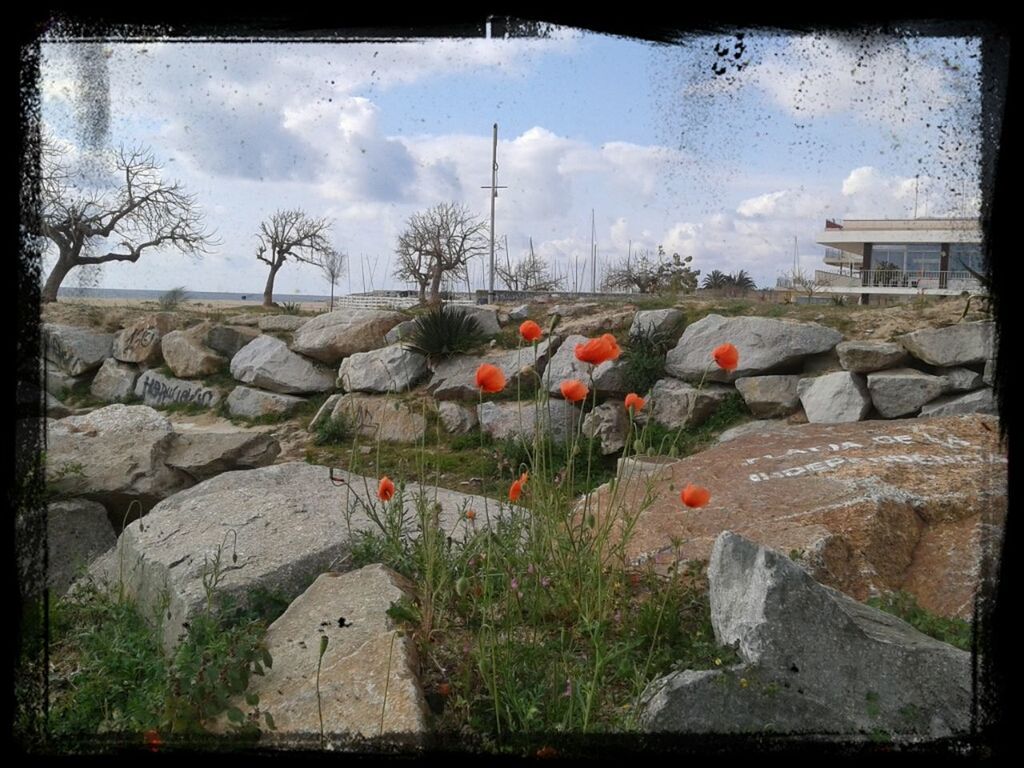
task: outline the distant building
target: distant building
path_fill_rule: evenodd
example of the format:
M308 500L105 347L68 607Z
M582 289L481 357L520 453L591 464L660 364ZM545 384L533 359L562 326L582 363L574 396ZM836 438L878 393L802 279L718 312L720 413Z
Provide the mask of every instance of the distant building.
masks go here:
M841 222L826 220L824 231L815 240L826 248L824 263L836 270L816 270L814 280L817 292L860 294L862 303L872 294L895 294L958 295L965 291L972 293L983 293L982 285L968 270L984 273L981 224L977 219L847 219Z

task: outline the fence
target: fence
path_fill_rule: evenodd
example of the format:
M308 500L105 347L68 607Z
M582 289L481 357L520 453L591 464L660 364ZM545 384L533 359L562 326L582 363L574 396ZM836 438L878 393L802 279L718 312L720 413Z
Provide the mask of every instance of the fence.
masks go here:
M937 271L923 270L909 271L886 269L863 270L854 275L844 274L819 270L815 270L815 284L819 286L844 287L854 288L859 287L900 288L919 290L938 290L979 292L982 288L979 281L966 271Z

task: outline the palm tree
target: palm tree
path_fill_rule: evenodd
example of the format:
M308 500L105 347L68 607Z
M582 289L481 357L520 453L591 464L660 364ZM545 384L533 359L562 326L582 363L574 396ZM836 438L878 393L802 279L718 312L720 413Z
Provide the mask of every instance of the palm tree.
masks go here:
M702 284L702 288L707 289L720 289L729 286L729 276L716 269L707 274L704 279Z
M741 269L735 275L729 274L728 279L733 287L743 290L756 290L756 285L755 283L748 273Z

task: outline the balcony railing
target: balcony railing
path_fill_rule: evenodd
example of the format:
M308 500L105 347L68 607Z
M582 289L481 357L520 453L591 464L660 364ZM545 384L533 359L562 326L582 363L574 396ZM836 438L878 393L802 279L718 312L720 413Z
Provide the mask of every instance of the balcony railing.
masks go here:
M843 287L862 287L899 288L919 290L937 290L978 292L982 287L980 282L967 271L933 271L925 270L909 271L885 269L857 270L853 275L821 270L815 270L815 284L820 286Z

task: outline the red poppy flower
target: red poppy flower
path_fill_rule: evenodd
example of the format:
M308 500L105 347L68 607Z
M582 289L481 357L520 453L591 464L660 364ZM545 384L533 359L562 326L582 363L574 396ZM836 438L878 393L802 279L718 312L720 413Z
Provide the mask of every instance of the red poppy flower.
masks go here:
M625 408L628 410L632 408L634 414L642 410L645 404L645 400L641 397L634 393L630 393L625 397L624 404Z
M518 500L522 492L523 486L528 481L528 472L523 472L519 479L512 483L509 492L509 497L510 501L515 502Z
M736 369L738 365L739 355L737 348L732 343L725 343L715 348L712 354L715 361L720 368L730 372Z
M386 476L381 478L378 489L378 496L381 501L387 502L394 496L395 490L395 484Z
M526 320L519 326L519 333L524 340L531 343L540 339L543 334L542 330L536 322L531 320Z
M471 521L475 520L476 512L472 509L468 509L465 514L466 518Z
M584 400L587 396L589 392L589 388L580 381L575 379L572 379L561 382L560 389L563 398L571 402L578 402Z
M615 337L611 334L605 334L596 339L590 339L584 344L578 344L575 348L575 355L577 359L595 365L618 358L621 352Z
M150 729L145 732L143 736L145 744L149 747L151 751L156 752L162 743L159 733L155 729Z
M710 499L710 492L704 487L688 484L681 492L681 499L684 504L689 507L698 508L707 505Z
M506 383L505 377L501 369L491 364L485 363L480 365L476 373L476 384L479 389L489 393L494 393L502 391L505 387Z

